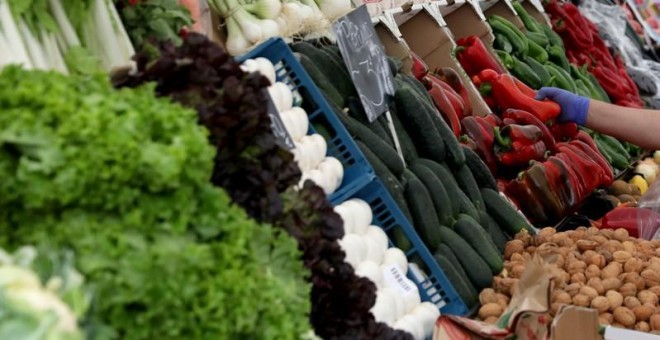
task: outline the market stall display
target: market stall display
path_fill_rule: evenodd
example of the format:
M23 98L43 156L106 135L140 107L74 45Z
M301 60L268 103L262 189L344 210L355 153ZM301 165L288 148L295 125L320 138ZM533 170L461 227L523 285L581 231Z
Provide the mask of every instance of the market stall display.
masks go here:
M535 96L546 85L620 105L643 108L651 92L634 62L607 47L610 37L592 7L561 2L430 2L371 6L372 22L357 22L369 28L343 38L374 42L378 37L361 37L375 24L388 58L376 51L396 85L381 114L372 112L347 63L354 47L338 46L330 23L353 10L351 1L105 0L0 2L0 58L0 156L0 269L10 280L0 279L0 337L16 338L12 330L40 339L64 336L72 338L264 338L307 339L330 338L429 339L448 316L473 318L495 325L495 332L511 332L508 316L520 278L530 266L551 266L551 318L566 304L597 310L600 324L660 333L657 237L660 221L657 207L659 162L639 148L571 123L559 123L560 106ZM596 195L610 204L594 221L562 223ZM420 31L441 36L433 47L415 43L413 53L404 42ZM457 20L469 14L473 26Z

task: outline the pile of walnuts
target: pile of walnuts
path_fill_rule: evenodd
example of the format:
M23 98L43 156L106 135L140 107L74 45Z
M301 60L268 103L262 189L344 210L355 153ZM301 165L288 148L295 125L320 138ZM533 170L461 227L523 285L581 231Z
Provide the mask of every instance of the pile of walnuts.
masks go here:
M553 290L551 296L551 316L555 314L563 304L568 304L596 309L599 313L599 320L601 324L633 329L646 332L660 333L660 307L658 303L660 295L660 240L649 241L630 237L626 229L615 230L582 227L572 231L558 232L552 228L544 228L535 236L524 233L518 234L515 239L507 243L505 251L505 268L501 274L495 277L493 287L483 290L480 294L481 307L479 311L479 318L493 324L506 308L510 298L516 290L518 281L527 263L537 253L547 262L552 264L553 276Z

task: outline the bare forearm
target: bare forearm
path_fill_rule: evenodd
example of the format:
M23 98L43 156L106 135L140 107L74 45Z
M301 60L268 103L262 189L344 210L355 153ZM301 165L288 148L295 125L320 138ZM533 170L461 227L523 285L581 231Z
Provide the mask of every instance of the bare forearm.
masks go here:
M632 143L648 149L660 149L660 111L647 110L623 107L610 104L598 101L591 100L589 108L586 126L594 130Z

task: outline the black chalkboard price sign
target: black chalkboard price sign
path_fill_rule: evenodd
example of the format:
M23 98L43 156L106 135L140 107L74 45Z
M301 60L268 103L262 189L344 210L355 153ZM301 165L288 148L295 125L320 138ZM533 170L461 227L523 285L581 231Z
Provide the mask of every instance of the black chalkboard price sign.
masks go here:
M333 23L333 30L337 37L337 42L354 84L356 87L369 121L373 122L382 114L388 110L388 102L393 98L395 91L395 85L382 44L375 31L369 14L364 4L345 16L338 19Z
M272 131L280 145L288 150L291 150L295 148L295 145L285 126L277 109L271 97L267 90L264 90L268 100L267 103L267 109L271 122Z

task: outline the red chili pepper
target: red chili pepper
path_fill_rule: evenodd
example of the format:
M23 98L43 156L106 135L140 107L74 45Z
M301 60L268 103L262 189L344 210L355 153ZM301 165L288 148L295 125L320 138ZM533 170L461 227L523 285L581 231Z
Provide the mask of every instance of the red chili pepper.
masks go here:
M598 152L599 152L599 150L595 142L591 136L587 133L584 131L580 130L576 136L576 139L581 141L588 145L593 151Z
M456 42L458 46L455 51L458 60L469 76L473 76L485 69L491 69L499 73L503 73L502 69L498 63L487 49L482 41L477 36L473 35L458 40Z
M483 117L483 119L487 122L493 127L498 127L502 125L502 121L501 120L497 115L493 114L489 114Z
M554 185L556 172L548 170L545 165L548 162L532 162L533 164L522 175L524 179L545 209L546 215L548 218L548 222L556 221L564 217L567 209L564 201L562 201L561 197Z
M513 78L515 83L519 90L525 95L531 98L535 98L536 95L536 91L518 79L514 77Z
M518 109L527 111L533 114L544 123L552 120L559 116L561 109L557 103L547 100L540 101L528 96L521 91L515 82L515 78L507 74L502 74L495 80L491 82L492 88L492 96L495 100L497 104L502 110L513 109Z
M521 143L523 145L530 145L540 140L542 136L542 130L533 125L525 125L511 124L503 127L502 129L494 128L494 132L495 138L499 145L508 148L515 142Z
M590 190L586 181L585 176L582 172L580 167L576 167L574 164L574 160L566 153L559 152L549 158L551 159L555 157L563 162L566 166L570 180L574 189L575 197L575 204L580 203Z
M599 165L588 157L584 157L580 152L576 152L574 147L566 143L558 143L557 146L560 154L566 154L572 161L571 165L575 167L577 170L578 175L582 176L585 184L586 194L590 193L597 188L602 181L602 174L603 172Z
M556 141L565 141L570 140L576 137L579 131L578 127L576 123L555 123L550 126L550 130L553 136Z
M462 100L464 104L464 110L460 118L472 115L472 108L470 99L466 88L458 73L454 69L447 67L442 67L440 68L436 68L435 75L441 80L450 85L453 90L459 95Z
M505 189L505 194L513 200L529 220L533 223L543 222L548 219L543 206L539 201L535 194L526 182L522 176L518 176L518 178L513 180L508 183Z
M575 147L576 151L580 151L582 155L589 158L599 165L602 171L602 180L599 186L608 186L612 183L613 177L612 167L608 163L599 151L594 152L592 148L586 143L578 139L569 142L569 144Z
M415 78L420 81L424 78L423 77L427 75L429 71L429 69L427 65L418 55L411 51L410 54L412 62L412 73Z
M494 175L497 173L497 169L496 160L493 151L493 146L494 140L493 129L487 129L479 123L475 116L468 116L461 120L462 131L476 143L477 147L477 153Z
M443 118L449 126L456 137L460 137L461 130L459 118L447 95L443 89L440 85L432 82L428 84L432 87L428 92L432 99L436 108L437 108ZM427 81L427 77L424 77L424 80Z
M459 117L460 120L463 116L463 112L465 108L465 104L462 99L451 86L442 80L434 74L428 74L427 76L423 77L422 81L425 85L428 91L431 87L431 83L434 84L439 85L449 100L456 113Z
M575 191L575 187L572 181L568 165L559 158L552 156L544 163L549 172L556 173L556 176L552 184L556 187L556 192L558 192L562 201L565 202L566 207L570 210L577 203L577 196Z
M595 66L592 70L592 74L596 77L599 83L610 97L614 99L615 103L618 100L624 99L625 95L630 91L626 86L624 87L625 80L621 79L618 75L614 74L606 68L599 66Z
M502 114L502 118L514 120L515 124L526 125L532 125L537 127L541 130L542 134L542 139L546 146L549 151L554 152L555 150L555 140L553 136L547 126L540 120L535 116L527 111L514 109L508 109Z

